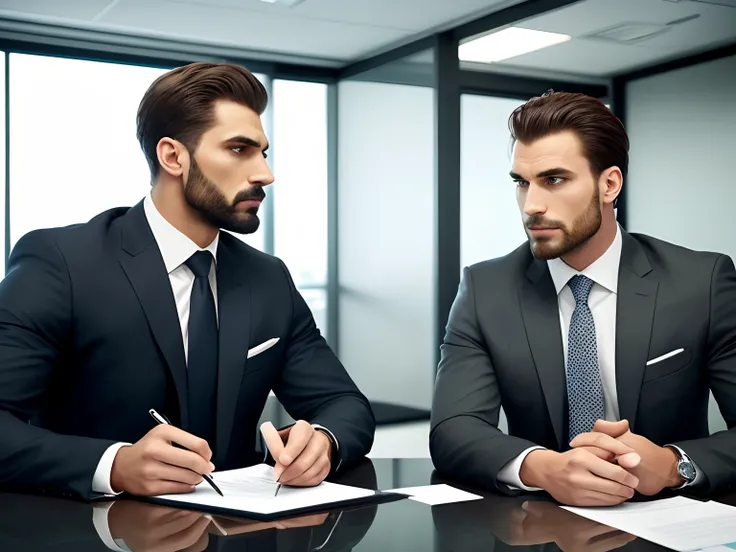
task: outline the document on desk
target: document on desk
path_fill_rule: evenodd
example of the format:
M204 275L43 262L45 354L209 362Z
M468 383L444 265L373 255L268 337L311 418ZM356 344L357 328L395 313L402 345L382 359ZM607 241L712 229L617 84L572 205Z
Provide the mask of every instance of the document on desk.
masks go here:
M409 499L415 501L424 503L432 506L451 503L468 501L481 499L484 497L467 492L445 484L436 484L432 485L394 489L388 492L408 495Z
M325 482L315 487L293 487L283 486L275 497L276 486L273 468L265 464L246 468L212 473L212 477L225 496L219 496L213 488L205 483L198 485L193 493L161 495L151 498L152 501L164 503L172 506L191 507L199 510L243 515L247 517L266 518L274 517L278 514L291 514L337 503L368 501L373 497L383 494L372 490Z
M736 508L715 502L702 502L682 497L676 497L648 502L626 503L617 506L590 508L568 507L563 508L578 515L677 551L686 552L717 547L736 550Z

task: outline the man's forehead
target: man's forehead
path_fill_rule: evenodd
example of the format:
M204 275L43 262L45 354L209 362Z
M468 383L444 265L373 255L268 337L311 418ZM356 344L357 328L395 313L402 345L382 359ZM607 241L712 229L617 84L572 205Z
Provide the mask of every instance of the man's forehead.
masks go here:
M517 142L514 148L512 160L512 171L521 174L528 172L538 173L543 171L562 166L572 170L576 160L584 160L581 150L579 140L571 133L559 133L544 137L529 143Z
M264 137L262 124L260 116L254 111L246 106L230 101L222 100L215 103L214 108L214 115L215 123L213 128L220 134L245 135L255 139L261 139Z

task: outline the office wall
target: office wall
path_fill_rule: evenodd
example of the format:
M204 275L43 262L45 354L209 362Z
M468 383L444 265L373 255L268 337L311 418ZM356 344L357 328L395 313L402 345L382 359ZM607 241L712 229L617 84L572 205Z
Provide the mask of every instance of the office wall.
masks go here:
M338 141L339 285L339 354L348 371L369 399L429 409L434 381L433 306L434 302L433 263L433 231L434 145L433 92L432 88L360 81L342 81L338 87L339 115Z
M730 57L657 75L629 83L626 93L627 110L626 121L631 143L630 173L627 182L627 224L631 231L645 233L692 249L716 251L730 255L736 262L736 246L730 221L736 204L736 186L733 181L733 160L736 149L736 57ZM715 405L711 400L710 422L712 430L724 429L725 425Z

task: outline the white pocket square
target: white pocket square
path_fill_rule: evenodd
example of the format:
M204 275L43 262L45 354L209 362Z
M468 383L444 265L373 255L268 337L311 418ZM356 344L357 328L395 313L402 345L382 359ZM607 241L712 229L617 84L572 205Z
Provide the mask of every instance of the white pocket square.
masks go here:
M262 353L267 350L273 346L278 342L280 338L271 338L263 343L254 347L247 352L247 358L249 359Z
M645 364L648 366L652 365L665 360L681 353L684 351L684 348L680 348L650 360Z

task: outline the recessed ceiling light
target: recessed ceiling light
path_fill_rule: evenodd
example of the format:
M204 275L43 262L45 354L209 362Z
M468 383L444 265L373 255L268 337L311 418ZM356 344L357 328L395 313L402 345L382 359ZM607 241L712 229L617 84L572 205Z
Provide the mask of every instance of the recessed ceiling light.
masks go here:
M517 27L511 27L464 43L459 46L459 58L463 61L485 63L496 62L524 54L570 40L569 35L534 30Z
M282 5L288 7L292 7L304 1L305 0L260 0L267 3Z

